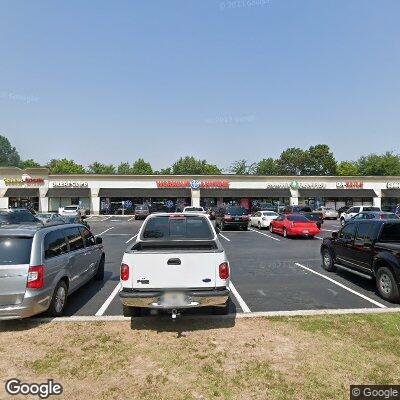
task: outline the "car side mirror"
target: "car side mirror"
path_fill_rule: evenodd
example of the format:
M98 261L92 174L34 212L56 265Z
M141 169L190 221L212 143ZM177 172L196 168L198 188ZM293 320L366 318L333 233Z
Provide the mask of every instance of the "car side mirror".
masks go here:
M215 227L216 234L218 235L220 232L220 231L219 227Z
M332 232L332 237L333 239L337 239L338 237L338 232Z
M95 241L96 245L99 245L103 243L103 239L101 237L97 236L96 238L95 236Z
M87 216L86 215L82 215L81 218L83 220L87 218Z

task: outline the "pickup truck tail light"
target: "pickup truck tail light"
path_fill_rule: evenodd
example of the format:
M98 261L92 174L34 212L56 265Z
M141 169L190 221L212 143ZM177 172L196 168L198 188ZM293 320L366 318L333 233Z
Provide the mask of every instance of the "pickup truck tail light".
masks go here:
M126 264L121 264L120 271L120 279L123 281L127 281L129 278L129 266Z
M225 280L229 278L229 266L227 262L226 262L219 264L219 275L220 279L221 279Z
M43 287L44 279L44 267L43 265L40 265L36 266L30 266L28 270L27 288L35 289L39 289Z

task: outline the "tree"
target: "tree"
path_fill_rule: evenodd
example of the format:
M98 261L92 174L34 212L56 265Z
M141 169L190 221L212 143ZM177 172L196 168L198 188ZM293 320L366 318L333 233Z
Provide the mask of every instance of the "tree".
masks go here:
M159 175L170 175L171 173L171 167L166 167L168 168L163 168L154 172L154 174Z
M277 164L279 168L280 173L283 175L303 175L306 171L307 156L307 152L299 148L289 148L282 152L279 159L277 160Z
M88 170L89 173L96 174L115 174L115 167L111 164L109 164L109 165L98 162L93 162L93 163L89 165Z
M391 152L387 152L382 155L372 154L365 156L360 157L358 161L359 169L361 175L366 176L380 175L384 176L393 175L400 175L400 156Z
M191 175L212 174L221 174L221 171L216 165L210 164L205 160L198 160L191 156L185 156L187 157L182 157L178 160L172 165L171 170L172 174L183 175Z
M280 175L280 172L278 164L276 160L272 158L266 158L268 159L263 159L259 161L254 172L258 175Z
M150 163L146 162L144 159L140 158L134 162L131 169L131 173L135 175L148 175L153 174L153 170Z
M13 166L17 167L19 166L21 161L18 153L15 147L14 148L6 137L0 135L0 166Z
M20 166L21 169L33 168L37 168L41 167L41 165L32 159L29 159L21 161Z
M304 169L306 169L302 172L306 175L324 176L331 175L336 175L336 170L337 164L333 154L330 150L329 146L324 144L318 144L318 145L310 147L305 156L305 162Z
M360 175L360 173L358 165L356 162L348 161L342 161L337 165L336 174L340 176L356 176Z
M121 162L117 168L117 173L123 175L131 174L131 170L130 166L128 162Z
M52 159L47 166L49 169L51 174L84 174L85 170L83 166L75 163L73 160L69 160L64 158L65 159Z
M242 159L243 160L238 160L233 163L230 168L230 172L231 172L238 175L247 175L254 174L257 164L255 163L250 163L246 160Z

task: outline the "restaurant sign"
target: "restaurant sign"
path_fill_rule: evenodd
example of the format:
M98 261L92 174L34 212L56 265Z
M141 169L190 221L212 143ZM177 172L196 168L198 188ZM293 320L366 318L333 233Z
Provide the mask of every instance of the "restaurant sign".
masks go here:
M361 181L347 181L343 182L336 182L336 187L342 189L362 189L364 185L365 184Z
M4 178L4 184L7 186L22 186L26 187L42 185L44 184L44 179L42 178L33 178L26 174L25 174L20 178Z
M290 189L294 190L303 189L322 189L326 188L326 184L322 182L306 182L290 181L292 182L271 183L267 183L266 188L269 189Z
M225 188L229 188L229 181L225 180L212 181L194 180L172 180L168 181L157 181L157 188L190 188L195 190L198 189Z
M388 190L389 189L400 189L400 182L387 182L386 186Z

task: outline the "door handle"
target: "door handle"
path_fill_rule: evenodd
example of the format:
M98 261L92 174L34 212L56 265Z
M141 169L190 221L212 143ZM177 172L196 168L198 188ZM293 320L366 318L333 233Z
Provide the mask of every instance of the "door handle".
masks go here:
M172 258L168 260L167 263L169 265L181 265L181 260L178 258Z

